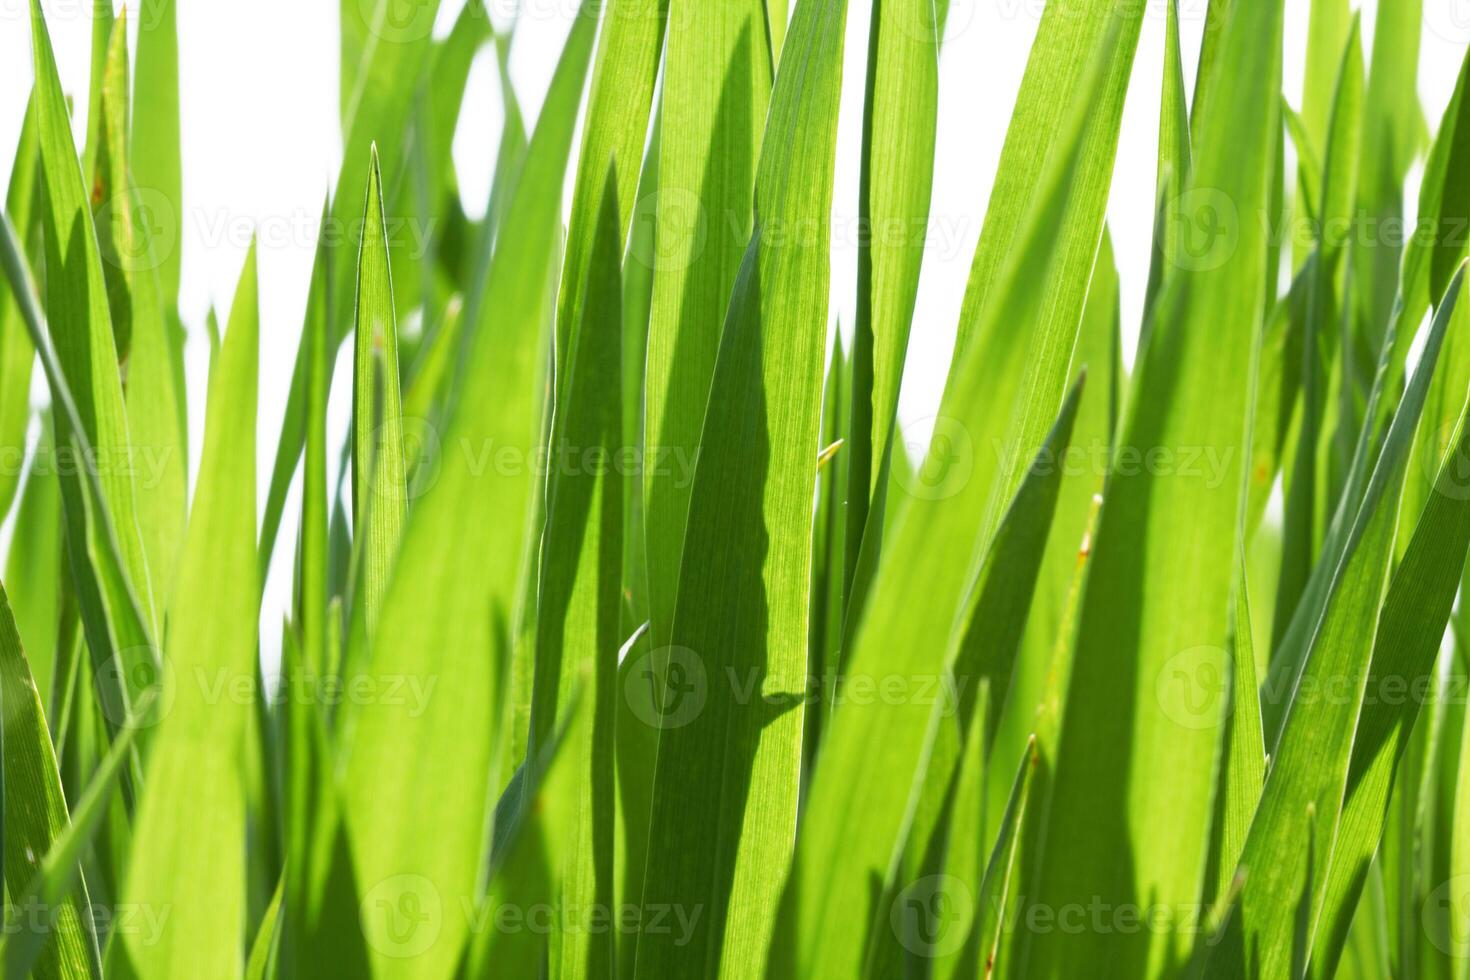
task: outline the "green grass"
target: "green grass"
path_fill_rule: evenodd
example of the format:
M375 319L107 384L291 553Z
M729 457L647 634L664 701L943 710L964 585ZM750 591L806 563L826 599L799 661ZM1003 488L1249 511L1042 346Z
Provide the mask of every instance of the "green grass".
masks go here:
M86 144L78 148L40 2L31 2L35 78L0 226L0 514L15 530L0 563L0 853L4 884L3 976L49 980L639 978L1470 980L1470 624L1459 609L1470 547L1470 306L1462 301L1470 210L1470 57L1442 119L1426 122L1415 93L1423 3L1383 0L1370 28L1345 0L1312 0L1302 93L1282 93L1285 0L1210 0L1197 71L1184 64L1177 0L1168 2L1158 85L1132 77L1147 12L1132 0L1049 0L1041 17L984 214L931 445L911 455L897 414L927 249L946 1L582 0L533 128L507 83L499 154L483 219L466 216L450 151L476 54L491 49L506 80L515 24L496 26L478 0L436 37L437 0L342 1L342 171L328 199L273 468L256 474L261 321L255 248L220 326L181 319L179 46L174 0L150 3L130 52L127 15L96 6ZM1105 221L1127 98L1160 104L1153 248L1121 264ZM859 174L856 322L829 328L834 173ZM1148 265L1142 322L1124 331L1119 269ZM261 621L266 573L292 577L286 621ZM339 443L327 423L332 386L351 392L351 427ZM841 109L862 120L860 153L839 159ZM209 343L208 377L185 377L184 338ZM868 15L868 50L845 51L849 17ZM26 396L38 365L50 402L35 415ZM280 678L260 655L280 629ZM180 222L136 221L163 200Z

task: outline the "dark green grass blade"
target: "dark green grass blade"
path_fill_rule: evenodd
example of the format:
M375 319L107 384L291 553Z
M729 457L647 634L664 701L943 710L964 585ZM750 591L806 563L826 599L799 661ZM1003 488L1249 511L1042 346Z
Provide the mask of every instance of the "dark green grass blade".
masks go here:
M3 865L7 890L11 896L27 897L26 887L40 868L40 863L66 831L70 820L48 727L5 591L0 587L0 706L3 710L3 748L4 854ZM32 933L39 948L31 976L39 980L94 980L101 977L101 961L86 887L81 884L58 895L55 904L28 907L22 903L6 906L7 918L16 917L22 937Z

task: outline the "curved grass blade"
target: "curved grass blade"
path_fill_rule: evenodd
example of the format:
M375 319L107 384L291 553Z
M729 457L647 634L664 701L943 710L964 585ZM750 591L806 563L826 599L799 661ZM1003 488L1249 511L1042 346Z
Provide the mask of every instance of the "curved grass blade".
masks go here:
M255 247L244 264L211 388L197 489L180 565L179 585L169 611L166 679L133 838L124 900L173 910L157 937L126 933L111 948L141 976L181 980L204 973L221 978L240 977L243 964L246 876L245 860L247 780L242 767L254 718L258 598L255 539L255 424L257 407L259 311Z
M704 701L693 718L660 714L650 719L660 731L643 905L703 911L686 942L649 930L639 937L636 977L700 974L734 977L759 976L778 921L772 897L789 862L796 828L807 655L813 512L827 328L829 225L847 7L845 0L800 0L787 36L764 138L756 190L756 223L728 307L692 491L669 648L662 651L656 629L653 640L662 695L684 670L701 670L707 679ZM657 707L679 709L662 697Z
M40 861L65 832L70 820L46 720L4 589L0 587L0 707L3 711L3 788L4 872L8 894L23 898ZM94 980L101 977L101 963L86 886L81 884L74 890L69 889L49 905L6 904L7 918L20 923L19 934L35 933L39 949L32 973L22 974L41 980Z
M57 665L64 575L60 489L57 475L33 464L20 495L14 534L4 568L4 581L18 584L9 596L20 639L28 657L39 695L54 724L59 706L53 695L53 668ZM45 419L38 451L42 459L55 457L55 445Z
M25 455L27 431L31 416L29 400L32 375L36 354L25 328L18 302L9 289L0 282L0 451L7 463L0 467L0 521L8 514L20 482L22 461ZM40 164L35 99L30 99L6 197L6 210L12 221L28 236L33 228L39 205L38 173Z
M76 403L87 440L104 459L129 459L128 427L102 260L81 171L75 153L67 107L39 0L32 0L31 9L38 121L45 195L44 224L46 229L47 315L57 354ZM122 466L99 467L98 477L114 522L126 574L154 635L158 624L143 547L137 528L134 485L130 469ZM102 670L106 668L113 644L95 615L86 618L88 643ZM69 419L58 419L58 439L64 444L70 441ZM68 495L69 520L75 523L80 506L74 495ZM84 578L74 551L74 575ZM86 539L76 539L73 549Z
M440 437L443 450L409 518L372 644L372 678L403 678L421 693L411 704L349 705L343 802L360 896L370 903L363 923L375 977L447 977L460 956L469 925L459 913L461 901L476 898L498 728L490 711L499 703L493 621L507 622L523 555L524 516L531 506L532 484L527 464L504 474L476 462L488 448L499 454L511 448L530 460L536 371L542 339L545 284L553 267L562 180L597 20L584 7L579 10L500 234L481 303L492 319L481 325L477 309L468 313L473 332L458 404ZM438 896L448 913L432 948L417 958L399 957L402 937L383 913L403 891ZM383 798L432 800L434 805L414 811L380 806Z
M79 871L85 851L98 831L118 780L132 754L139 727L123 729L99 765L90 782L72 810L70 821L52 843L35 873L24 888L13 893L12 907L19 909L32 908L53 909L65 903L75 884L79 889ZM7 977L31 976L31 970L36 968L47 934L43 931L18 927L7 918L5 936L0 939L0 959ZM138 705L141 712L151 711L154 695L150 691Z
M1464 277L1461 269L1442 302L1422 358L1394 419L1338 568L1322 618L1315 626L1304 669L1294 689L1259 807L1239 863L1247 877L1239 909L1227 925L1225 937L1206 962L1206 978L1234 977L1251 961L1268 977L1306 964L1327 880L1353 749L1353 738L1370 669L1374 635L1382 623L1381 601L1389 581L1398 508L1413 437ZM1310 831L1311 851L1325 855L1320 859L1299 847L1304 827ZM1319 696L1328 687L1349 693L1345 699Z

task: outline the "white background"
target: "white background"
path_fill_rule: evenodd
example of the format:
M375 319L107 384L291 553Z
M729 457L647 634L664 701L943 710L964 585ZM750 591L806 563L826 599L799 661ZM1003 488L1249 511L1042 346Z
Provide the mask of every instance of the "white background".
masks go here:
M269 232L261 247L262 355L259 472L262 507L303 313L321 202L340 165L338 3L334 0L179 0L185 220L181 309L188 327L192 438L197 452L207 351L201 324L211 303L226 312L253 229ZM1042 0L953 0L942 58L939 130L931 227L901 409L904 420L920 425L937 409L965 283L1011 109L1043 5ZM1109 211L1122 278L1125 349L1132 352L1146 277L1154 200L1159 89L1162 70L1166 0L1150 0L1126 109ZM869 3L851 0L848 18L847 53L835 194L831 317L850 324L854 305L857 174ZM488 47L475 65L454 149L467 212L483 213L501 121L497 78ZM511 72L529 123L535 119L568 26L575 0L523 0ZM1470 0L1425 0L1420 94L1433 129L1450 97L1470 33ZM32 80L28 0L0 0L0 186L6 184ZM64 86L75 98L78 141L86 130L91 0L44 0ZM1287 0L1285 94L1299 106L1310 0ZM270 662L290 589L279 561L268 586L262 637ZM1186 79L1191 89L1207 0L1180 0ZM1378 0L1363 1L1365 51L1371 51L1372 21ZM487 0L496 23L505 24L516 0ZM438 29L446 31L464 0L444 0ZM334 397L333 422L345 431L345 401ZM280 540L293 541L292 506ZM139 0L126 0L135 25Z

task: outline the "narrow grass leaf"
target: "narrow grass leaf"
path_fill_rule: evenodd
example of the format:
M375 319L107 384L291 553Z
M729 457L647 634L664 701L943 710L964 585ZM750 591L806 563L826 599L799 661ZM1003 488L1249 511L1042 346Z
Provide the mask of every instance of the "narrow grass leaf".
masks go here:
M843 0L801 0L790 25L767 119L755 196L756 220L725 319L692 491L669 648L659 654L663 695L691 668L708 678L702 705L693 717L654 716L660 730L649 856L642 903L704 910L686 943L649 931L640 937L635 976L659 977L697 973L730 977L760 976L778 921L773 898L790 860L796 825L807 663L809 578L830 274L828 248L847 4Z
M542 342L545 282L554 261L562 179L597 20L584 8L577 15L499 237L505 245L494 253L482 302L489 318L481 324L479 310L467 314L472 331L459 403L440 436L443 450L405 528L399 556L372 640L374 676L399 676L416 681L427 695L419 710L387 703L348 706L346 722L356 730L346 747L344 806L360 896L385 898L388 910L405 889L425 900L437 896L447 913L433 947L417 958L401 958L392 922L373 904L363 923L376 977L449 977L465 943L469 924L460 912L462 900L476 896L497 730L489 711L498 704L492 623L508 621L532 488L527 464L505 475L473 464L487 447L530 454L535 432L536 365ZM433 806L413 811L379 806L383 798L433 800Z

